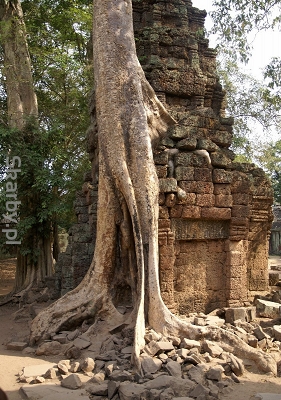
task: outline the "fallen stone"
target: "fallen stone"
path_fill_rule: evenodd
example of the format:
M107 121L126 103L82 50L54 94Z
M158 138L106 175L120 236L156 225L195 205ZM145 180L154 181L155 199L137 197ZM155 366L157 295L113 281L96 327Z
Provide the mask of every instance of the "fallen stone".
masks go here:
M35 354L36 349L35 349L31 347L26 347L22 350L22 354L27 355Z
M160 370L162 366L162 361L156 358L151 357L147 356L143 356L145 357L141 357L141 364L142 370L144 375L149 374L153 374Z
M263 331L262 327L258 326L253 330L253 333L259 341L265 339L270 338L270 336Z
M149 332L144 335L144 338L148 343L152 341L157 341L161 339L161 335L157 333L152 329L150 330L149 331Z
M70 371L72 373L78 372L81 368L80 367L80 363L78 362L72 362L70 366L69 372Z
M68 370L69 371L71 367L70 360L61 360L57 365L59 372L64 375L68 374Z
M61 386L65 387L69 389L73 389L74 390L79 388L83 385L82 384L80 377L76 374L71 374L65 378L61 381Z
M201 384L199 384L191 391L190 396L194 397L198 399L199 396L206 396L208 395L210 390Z
M239 307L235 308L230 308L226 309L225 314L225 322L233 325L236 320L240 320L244 322L246 322L247 318L247 313L245 308L243 307Z
M21 351L28 346L28 343L24 342L11 342L7 344L7 350Z
M207 372L206 375L207 379L219 381L223 379L222 378L224 373L224 368L221 366L219 365L215 367L211 367Z
M40 376L45 376L46 373L49 369L54 367L54 364L52 363L48 363L44 364L41 364L32 366L28 366L23 368L23 374L26 378Z
M206 320L206 318L200 317L194 317L194 325L201 326L205 326L207 325Z
M251 347L256 348L258 347L258 340L255 336L251 335L248 338L248 343Z
M92 395L103 396L107 396L108 392L108 387L107 383L101 383L103 384L98 384L89 386L87 389L87 391L91 393Z
M40 344L36 351L36 355L40 356L43 355L57 355L62 353L63 348L61 344L61 343L54 341L50 342L47 342Z
M122 355L123 354L131 354L133 350L133 347L132 346L128 346L124 348L121 350Z
M88 358L85 358L83 362L80 365L81 369L86 373L87 372L92 372L94 370L95 366L95 361L90 357L86 357Z
M181 343L180 347L182 348L189 349L196 348L200 349L201 347L201 343L198 341L185 338L184 338Z
M213 325L221 327L222 326L225 324L225 320L217 316L213 315L208 315L206 319L206 325Z
M72 331L67 334L67 339L70 341L72 341L78 337L80 332L79 331L77 328L76 330Z
M196 367L198 366L193 366L189 369L188 374L188 375L190 379L198 384L201 383L201 384L204 382L205 378L205 372L203 369Z
M44 373L44 378L47 379L56 379L57 375L56 373L56 369L54 368L50 368L50 370L49 368L45 374Z
M173 376L177 378L181 378L182 376L181 365L177 362L172 360L166 364L166 370L168 371L169 375Z
M60 334L53 336L52 339L53 340L58 342L62 344L66 344L68 341L67 335L65 334Z
M142 396L146 390L144 386L143 385L139 385L135 383L126 382L122 382L119 387L118 394L119 394L120 400L127 400L140 399L140 396Z
M185 379L177 378L170 376L166 375L163 375L159 376L154 379L147 382L143 385L146 389L150 390L153 389L162 390L167 388L171 388L174 392L176 397L177 396L185 396L190 393L189 392L195 388L196 384L192 381L188 379Z
M203 343L202 347L204 352L208 352L212 357L218 357L223 353L223 349L220 346L213 342L206 340Z
M73 346L72 347L66 350L65 355L67 358L72 359L78 359L80 358L82 353L81 354L81 349L77 348L79 347Z
M104 381L105 379L105 373L101 372L100 372L96 374L91 378L90 382L95 383L100 383Z
M109 379L115 381L119 382L130 381L133 379L132 375L127 371L114 370L109 376Z
M60 386L54 383L45 382L44 385L25 385L21 387L21 391L27 399L32 400L38 399L47 400L89 400L89 396L85 392L85 390L79 389L75 390L75 392L69 389Z
M109 400L111 400L115 395L118 391L120 384L119 382L111 381L109 381L108 384L108 392L107 396Z
M91 344L91 342L80 337L78 337L74 340L73 344L79 349L82 350L89 347Z
M172 400L195 400L193 398L189 397L173 397Z
M157 342L153 340L154 341L148 342L150 343L145 346L145 350L153 356L159 353L166 352L173 350L174 350L174 347L171 342L165 342L163 341Z
M38 376L35 378L35 382L38 383L44 383L45 382L45 378L41 376Z
M269 318L273 319L275 318L279 318L281 314L280 311L281 304L265 300L257 299L256 304L256 309L259 315L260 316Z
M172 399L174 395L174 391L170 388L167 388L161 392L159 398L159 400L168 400Z
M274 325L273 328L273 333L275 340L280 341L281 341L281 325Z

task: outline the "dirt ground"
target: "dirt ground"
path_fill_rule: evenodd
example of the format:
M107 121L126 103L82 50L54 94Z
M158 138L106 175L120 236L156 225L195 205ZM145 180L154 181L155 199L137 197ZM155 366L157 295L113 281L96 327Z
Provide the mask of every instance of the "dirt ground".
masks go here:
M23 385L17 381L17 375L25 366L38 365L47 362L57 363L64 356L51 356L53 357L39 356L41 357L23 355L22 352L10 351L6 350L6 344L11 341L27 340L29 333L29 321L20 318L14 319L14 313L19 310L17 305L8 304L0 307L0 387L6 391L8 396L9 400L22 400L23 398L20 392L20 387ZM280 394L280 400L281 400L281 378L257 373L254 366L250 365L246 365L246 371L243 377L240 378L241 384L233 384L233 390L222 398L226 400L250 400L256 393L271 393ZM15 264L14 258L9 260L0 261L0 294L6 294L11 290L13 283Z

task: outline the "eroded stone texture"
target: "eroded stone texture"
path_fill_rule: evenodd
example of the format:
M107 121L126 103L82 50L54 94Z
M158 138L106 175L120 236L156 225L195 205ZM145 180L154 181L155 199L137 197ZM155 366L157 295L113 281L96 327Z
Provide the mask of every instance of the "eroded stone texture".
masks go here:
M160 142L155 150L154 159L160 183L159 241L160 281L163 299L171 310L183 313L194 311L208 312L218 307L242 305L256 294L268 290L267 256L268 252L268 237L272 219L271 206L273 200L271 187L263 171L252 164L235 163L231 149L233 118L225 116L225 94L218 79L216 67L216 52L208 47L208 42L203 33L205 12L192 7L191 0L133 0L135 33L138 56L148 79L160 99L178 123L169 129L167 136ZM59 289L64 293L78 284L89 267L94 250L97 194L97 142L94 110L92 110L92 125L88 133L88 151L93 164L92 174L86 174L83 190L78 195L75 206L79 222L71 229L70 244L58 264L57 274L62 283ZM130 288L124 288L123 298L130 297Z

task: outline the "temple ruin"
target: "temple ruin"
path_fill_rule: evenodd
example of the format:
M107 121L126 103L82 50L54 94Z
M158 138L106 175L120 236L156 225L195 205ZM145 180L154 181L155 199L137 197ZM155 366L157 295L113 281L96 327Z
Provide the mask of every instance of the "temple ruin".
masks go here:
M263 171L252 164L234 163L234 155L231 150L233 118L225 116L226 98L216 70L216 52L208 46L208 41L204 35L204 21L206 13L193 7L191 0L133 0L135 33L138 56L148 79L160 99L178 123L171 128L155 150L155 163L159 179L159 203L160 207L159 230L159 271L163 300L171 310L182 314L195 311L209 312L219 307L245 305L257 294L262 294L268 290L268 241L271 227L273 194L270 184ZM61 254L56 269L58 291L63 294L77 285L82 279L90 265L94 252L98 181L95 172L85 174L85 183L74 204L78 222L69 231L69 244L66 252ZM94 123L88 134L88 150L91 161L95 164L97 140ZM124 281L124 296L129 289Z

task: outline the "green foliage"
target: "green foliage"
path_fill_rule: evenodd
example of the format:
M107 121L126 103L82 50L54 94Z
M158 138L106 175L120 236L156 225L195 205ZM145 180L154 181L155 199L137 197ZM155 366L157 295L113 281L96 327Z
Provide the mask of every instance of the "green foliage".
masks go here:
M252 41L256 32L263 30L275 28L279 28L281 20L281 4L279 0L213 0L212 4L216 8L211 14L214 22L214 26L212 32L219 36L219 47L228 49L229 57L237 59L240 57L242 61L247 62L249 58L252 47Z
M271 180L274 192L274 198L276 203L281 204L281 140L274 142L276 143L271 142L262 148L260 153L259 160L260 163L263 167L269 176Z

